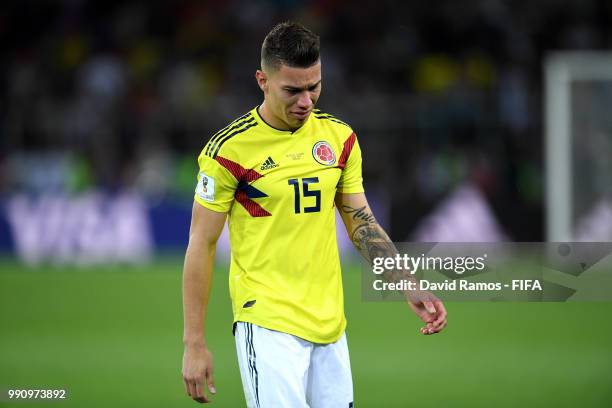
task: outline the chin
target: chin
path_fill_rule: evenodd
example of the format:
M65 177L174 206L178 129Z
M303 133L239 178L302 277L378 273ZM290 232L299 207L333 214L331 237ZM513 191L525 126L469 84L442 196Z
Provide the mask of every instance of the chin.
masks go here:
M293 121L292 126L293 127L297 129L298 128L302 126L306 122L307 118L303 119L305 120L301 120L297 119Z
M301 126L304 122L306 120L301 120L297 118L293 117L289 117L286 119L286 123L291 127Z

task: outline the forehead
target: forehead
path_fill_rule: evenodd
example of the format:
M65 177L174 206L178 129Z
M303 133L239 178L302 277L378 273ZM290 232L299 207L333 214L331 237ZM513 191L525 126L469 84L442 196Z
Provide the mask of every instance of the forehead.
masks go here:
M306 68L296 67L291 67L281 63L280 67L273 75L274 80L278 81L281 86L289 86L299 88L307 87L317 83L321 80L321 64L319 60L316 64Z

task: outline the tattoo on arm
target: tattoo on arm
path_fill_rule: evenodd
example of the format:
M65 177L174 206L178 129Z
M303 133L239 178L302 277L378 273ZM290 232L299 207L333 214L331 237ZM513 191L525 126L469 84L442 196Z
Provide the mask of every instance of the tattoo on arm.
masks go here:
M342 211L348 214L353 214L352 216L353 220L359 221L359 220L363 221L367 223L375 223L376 221L374 215L366 211L366 206L357 209L346 205L342 205Z
M374 258L393 256L397 253L397 251L392 243L381 228L376 224L359 224L354 230L351 238L353 243L367 261L372 262Z
M353 220L364 222L357 225L353 230L351 234L351 239L353 244L367 262L372 265L374 259L378 257L394 257L399 252L391 240L382 228L376 221L372 213L366 210L365 206L357 209L343 204L342 211L347 214L352 214ZM408 271L389 271L383 275L388 281L398 281L404 278L412 278Z
M399 252L389 237L382 228L376 221L372 213L366 210L365 206L358 209L343 204L341 210L347 214L352 214L352 219L359 222L356 226L352 227L351 240L364 259L372 266L375 258L384 257L384 258L395 257ZM388 270L382 274L383 278L389 282L411 281L417 283L417 278L411 274L410 270L402 269ZM429 292L404 290L404 295L407 301L414 303L438 299Z

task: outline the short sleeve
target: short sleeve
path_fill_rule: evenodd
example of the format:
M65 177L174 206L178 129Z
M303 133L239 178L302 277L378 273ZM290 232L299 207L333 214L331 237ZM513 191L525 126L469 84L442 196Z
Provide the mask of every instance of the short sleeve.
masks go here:
M203 206L213 211L226 213L230 211L233 201L238 182L231 173L217 161L208 155L202 154L198 157L199 171L197 177L197 185L195 191L194 200Z
M352 133L346 141L344 142L343 149L340 159L340 167L343 167L341 176L338 183L337 191L341 193L359 193L364 192L362 174L362 157L360 148L355 133Z

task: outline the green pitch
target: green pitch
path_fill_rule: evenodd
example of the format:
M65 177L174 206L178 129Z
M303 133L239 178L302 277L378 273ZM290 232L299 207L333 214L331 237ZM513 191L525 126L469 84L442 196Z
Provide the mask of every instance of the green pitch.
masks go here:
M366 303L361 301L359 269L345 267L346 312L357 407L506 407L525 406L612 407L612 303L448 303L449 326L444 334L428 337L418 334L419 322L402 303ZM199 405L185 397L181 374L182 343L181 286L181 260L168 258L146 267L103 267L92 269L58 268L27 269L11 261L0 264L0 406L43 406L42 402L8 402L6 394L8 388L68 389L68 399L45 406L62 407L192 407ZM216 272L207 328L209 345L214 354L217 393L212 406L239 407L244 405L231 331L231 309L228 297L227 273L221 269Z

